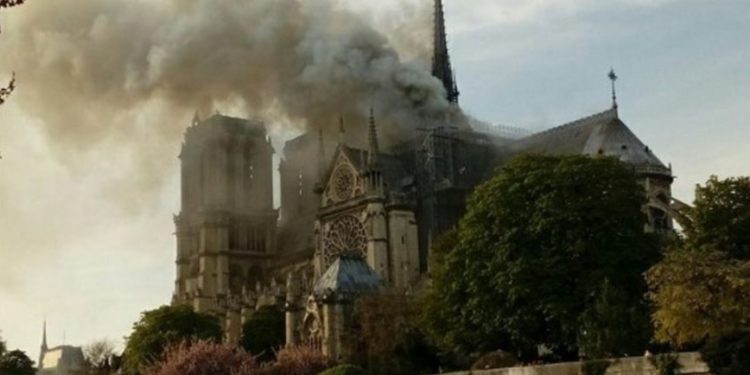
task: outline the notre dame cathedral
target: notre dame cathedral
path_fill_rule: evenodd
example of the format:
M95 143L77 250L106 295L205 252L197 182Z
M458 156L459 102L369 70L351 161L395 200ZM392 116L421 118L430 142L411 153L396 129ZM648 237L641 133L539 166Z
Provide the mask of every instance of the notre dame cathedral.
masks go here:
M614 156L634 167L650 201L644 211L649 219L649 231L672 231L672 172L620 119L613 89L613 105L607 110L540 133L515 138L474 127L436 125L423 133L387 147L380 147L377 119L372 113L366 127L367 147L358 148L348 144L343 124L334 153L326 156L326 141L321 132L311 131L286 143L279 163L281 209L274 208L273 161L274 150L262 122L215 115L203 120L196 117L186 133L181 155L181 212L175 218L177 239L176 278L173 303L190 303L200 312L211 312L222 319L228 341L238 341L242 324L261 305L283 306L287 316L287 342L307 341L318 344L326 354L336 357L343 352L341 337L353 297L385 286L406 290L416 288L427 273L431 241L458 222L466 209L466 200L476 186L491 176L496 167L518 153L571 154ZM433 75L443 82L448 101L458 107L459 94L448 54L442 0L435 0Z

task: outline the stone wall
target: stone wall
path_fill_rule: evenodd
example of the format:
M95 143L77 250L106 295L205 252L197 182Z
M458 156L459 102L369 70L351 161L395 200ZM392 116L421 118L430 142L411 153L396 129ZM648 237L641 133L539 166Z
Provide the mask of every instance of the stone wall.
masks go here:
M577 375L581 374L581 362L572 362L547 365L509 368L490 370L455 372L447 375ZM658 375L658 371L650 362L648 358L644 357L634 357L630 358L623 358L615 360L605 373L608 375ZM679 356L680 370L679 374L686 375L708 375L709 371L707 366L701 359L699 353L681 353Z

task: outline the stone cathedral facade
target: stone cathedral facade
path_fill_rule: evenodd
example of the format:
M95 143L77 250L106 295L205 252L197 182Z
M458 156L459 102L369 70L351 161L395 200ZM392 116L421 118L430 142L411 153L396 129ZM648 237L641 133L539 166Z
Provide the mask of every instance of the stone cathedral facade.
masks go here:
M205 119L195 118L187 130L180 158L182 169L182 210L175 218L177 242L176 277L173 303L190 303L197 311L213 313L222 319L228 341L238 341L242 324L259 306L272 305L283 307L287 317L286 342L313 342L334 358L345 352L341 341L353 301L363 293L375 292L382 287L413 291L426 275L431 242L444 231L454 227L466 210L466 200L476 186L491 176L497 166L519 153L616 157L634 167L650 201L644 209L649 218L648 231L672 231L672 172L620 119L615 97L607 110L540 133L515 138L462 124L437 121L431 129L399 143L381 146L376 115L371 113L368 123L352 125L368 136L365 145L349 144L343 123L335 145L320 131L311 131L287 143L279 156L280 208L274 208L273 163L274 150L262 122L215 115ZM443 83L448 101L458 108L459 94L447 48L442 1L435 0L433 76Z

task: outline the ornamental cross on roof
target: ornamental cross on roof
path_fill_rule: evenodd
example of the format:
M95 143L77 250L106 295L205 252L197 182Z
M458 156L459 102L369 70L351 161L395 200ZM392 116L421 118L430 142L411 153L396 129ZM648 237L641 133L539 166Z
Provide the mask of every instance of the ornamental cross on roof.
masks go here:
M618 108L616 90L616 82L619 77L616 74L613 68L612 68L608 75L608 76L612 83L612 94L613 108Z

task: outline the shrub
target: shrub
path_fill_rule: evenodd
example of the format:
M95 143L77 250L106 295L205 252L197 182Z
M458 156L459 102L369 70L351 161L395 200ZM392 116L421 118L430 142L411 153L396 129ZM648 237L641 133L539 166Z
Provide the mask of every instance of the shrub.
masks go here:
M320 350L308 345L293 345L291 346L286 346L276 353L276 362L263 366L257 375L316 375L334 366L334 362L326 357Z
M701 354L704 360L708 365L714 375L743 375L747 374L750 367L750 330L739 331L716 339L711 339L707 343L701 350Z
M326 370L318 375L367 375L367 372L363 369L357 366L346 364L342 365Z
M255 359L243 350L234 347L228 344L221 344L205 341L199 341L192 343L186 341L179 344L168 347L162 361L146 372L147 375L253 375L257 367Z

